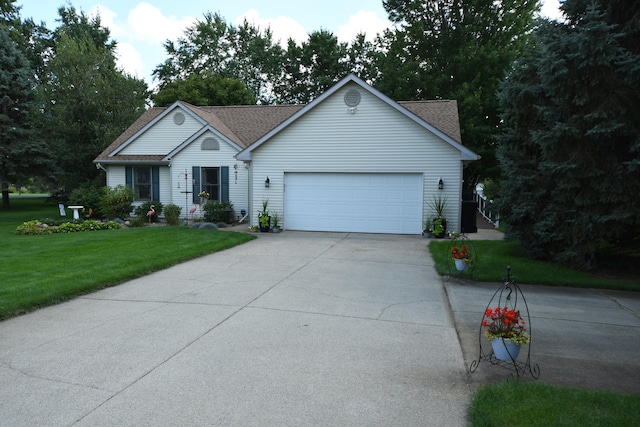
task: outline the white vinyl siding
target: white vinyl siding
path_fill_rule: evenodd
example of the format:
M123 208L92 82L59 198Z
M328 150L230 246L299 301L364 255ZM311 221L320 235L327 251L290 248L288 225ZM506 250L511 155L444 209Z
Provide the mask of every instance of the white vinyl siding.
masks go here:
M174 156L171 163L171 189L173 202L182 208L182 215L192 207L192 195L185 196L184 192L185 183L184 174L187 173L187 181L188 191L191 191L193 166L217 168L225 166L229 167L229 199L233 204L237 217L242 209L248 209L247 170L242 162L235 159L238 150L215 136L219 142L219 150L202 150L202 142L207 138L213 136L207 131ZM237 175L234 165L238 164Z
M257 223L257 216L262 200L269 199L270 210L276 210L284 215L284 226L287 227L287 214L284 210L284 173L305 172L365 173L421 174L423 178L423 204L422 223L432 216L428 204L436 194L448 198L447 217L449 221L448 229L454 230L459 228L462 165L459 151L368 92L354 84L348 84L301 117L288 127L252 152L253 191L252 224ZM361 93L361 101L352 115L343 100L345 93L353 87ZM438 190L438 181L441 177L444 182L444 190ZM270 179L270 188L264 188L264 181L268 175Z
M177 107L175 110L157 122L150 128L140 135L131 143L118 153L122 155L150 155L167 154L203 127L203 124L197 120L189 113ZM185 119L184 123L178 125L174 123L173 116L178 111L183 112Z

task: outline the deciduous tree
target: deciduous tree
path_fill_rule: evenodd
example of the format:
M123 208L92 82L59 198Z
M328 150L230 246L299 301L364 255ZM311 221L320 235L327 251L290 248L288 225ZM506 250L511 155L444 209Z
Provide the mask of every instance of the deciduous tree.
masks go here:
M85 182L96 178L99 174L91 161L131 124L144 110L147 97L147 87L143 81L127 75L116 68L114 54L115 42L110 41L108 29L102 27L99 18L90 18L72 8L61 8L59 12L63 23L55 30L54 49L46 63L46 83L38 86L38 108L41 113L39 130L50 145L56 165L51 175L57 187L68 191Z
M499 125L497 92L499 83L521 51L525 40L533 25L534 14L538 7L538 0L384 0L383 6L398 29L386 32L379 42L380 52L378 56L380 75L375 81L376 88L398 100L445 99L454 99L458 101L463 142L482 156L482 160L474 163L465 171L467 183L474 183L479 176L492 177L499 173L494 155L495 143L494 137Z

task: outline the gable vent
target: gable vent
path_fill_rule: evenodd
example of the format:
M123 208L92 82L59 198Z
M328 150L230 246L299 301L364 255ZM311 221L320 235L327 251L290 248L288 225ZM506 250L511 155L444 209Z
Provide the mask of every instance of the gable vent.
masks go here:
M185 119L185 117L183 113L182 112L178 112L173 115L173 120L176 125L180 125L184 123Z
M360 93L356 90L355 89L351 89L345 94L344 99L345 104L350 107L355 107L360 104L361 97Z
M217 140L212 137L207 137L209 138L204 139L202 143L201 148L203 150L219 150L219 144Z

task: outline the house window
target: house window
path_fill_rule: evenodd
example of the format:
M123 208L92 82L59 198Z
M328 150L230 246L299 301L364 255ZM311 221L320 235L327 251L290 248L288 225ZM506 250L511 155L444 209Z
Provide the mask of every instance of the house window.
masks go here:
M204 139L201 146L202 151L203 150L219 150L219 144L217 140L211 137Z
M204 191L210 194L210 200L216 201L220 201L220 168L212 168L202 167L201 170L201 191Z
M151 167L133 167L133 187L135 194L135 199L142 201L148 201L152 200L152 174Z

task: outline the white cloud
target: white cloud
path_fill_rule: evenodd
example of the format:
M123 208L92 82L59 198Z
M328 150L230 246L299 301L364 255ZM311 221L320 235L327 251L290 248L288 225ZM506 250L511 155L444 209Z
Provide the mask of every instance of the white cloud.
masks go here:
M564 20L564 17L559 9L560 3L558 0L543 0L541 6L540 15L553 20L562 21Z
M236 25L240 25L245 20L264 31L268 26L271 29L274 41L280 41L281 46L286 47L287 41L290 37L299 43L308 39L308 33L300 24L291 17L281 16L274 18L261 18L258 11L254 9L250 9L236 19Z
M174 16L165 16L160 9L146 2L140 2L128 12L127 20L123 20L113 11L104 5L96 5L90 10L89 15L94 16L99 15L102 26L109 29L111 37L117 41L116 53L118 66L126 72L136 77L145 79L149 84L151 80L151 72L153 67L162 62L164 52L163 43L167 40L175 40L183 35L186 28L193 25L197 19L189 16L178 18Z
M138 3L130 12L127 19L128 35L134 40L139 40L149 44L154 44L161 43L167 40L174 40L182 36L186 28L193 25L197 19L189 16L179 18L172 16L164 16L161 10L148 3Z
M141 79L145 79L145 66L140 52L132 45L126 42L118 42L116 49L117 66L122 69L127 73L133 76Z
M339 26L337 30L336 35L341 42L352 42L358 33L365 33L367 41L373 41L375 36L391 26L391 22L384 19L379 18L375 12L361 10L354 15L350 16L347 24Z

